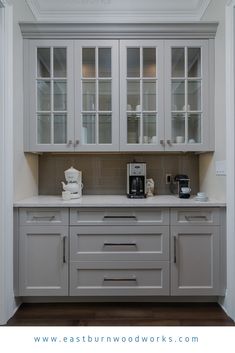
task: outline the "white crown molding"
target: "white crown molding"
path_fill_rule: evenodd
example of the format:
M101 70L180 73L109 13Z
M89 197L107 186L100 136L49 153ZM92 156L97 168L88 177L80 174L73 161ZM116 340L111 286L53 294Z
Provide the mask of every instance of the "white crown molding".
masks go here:
M62 0L61 6L56 0L48 0L51 6L45 6L45 1L39 0L26 0L26 1L35 17L38 22L73 22L88 23L92 22L97 23L105 22L109 23L116 22L125 23L144 22L183 21L181 22L190 21L199 21L203 15L211 0L201 0L187 1L188 5L186 9L180 4L174 3L174 7L168 5L164 5L164 0L161 4L161 8L158 4L159 9L156 8L156 2L154 8L150 8L151 2L146 3L146 8L149 9L144 11L142 10L112 9L112 5L111 0L99 0L101 5L108 5L109 10L105 9L105 6L99 6L103 10L94 9L94 6L91 6L91 10L87 9L87 4L92 5L91 1L95 1L94 5L98 5L98 0L85 0L77 2L77 6L73 5L68 6L66 10Z
M200 39L207 38L214 38L217 30L218 23L214 22L194 22L180 23L176 22L160 23L104 23L51 23L46 22L44 23L36 22L28 23L21 22L20 27L24 39L51 38L93 38L97 37L102 38L155 38L163 39L170 38L195 38Z

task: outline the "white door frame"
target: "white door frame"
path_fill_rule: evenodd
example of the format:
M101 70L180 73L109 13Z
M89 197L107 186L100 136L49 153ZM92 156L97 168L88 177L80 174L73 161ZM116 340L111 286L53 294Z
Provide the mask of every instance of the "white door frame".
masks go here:
M7 0L0 0L0 44L1 48L0 53L0 324L5 324L13 313L15 308L13 288L13 108L13 83L12 78L13 64L13 22L12 7Z
M226 6L226 85L226 138L227 170L227 186L226 184L227 192L227 289L225 299L223 305L229 316L235 321L235 279L234 275L235 265L235 140L234 142L235 136L235 0L229 0Z

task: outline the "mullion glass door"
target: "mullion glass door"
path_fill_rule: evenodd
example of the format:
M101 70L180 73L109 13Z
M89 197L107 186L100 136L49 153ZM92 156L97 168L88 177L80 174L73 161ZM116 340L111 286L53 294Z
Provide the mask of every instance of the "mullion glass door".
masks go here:
M176 144L192 144L201 143L202 130L201 126L202 112L202 79L201 56L201 47L196 47L183 46L181 47L175 47L171 49L171 141Z
M54 145L55 144L67 144L67 85L67 49L64 47L37 47L37 74L36 83L37 101L36 105L37 127L37 144L41 145L48 144Z
M157 72L157 51L156 47L149 47L140 46L136 47L127 47L126 50L126 107L127 135L127 144L141 144L143 145L156 144L157 140L157 113L158 115L157 106L158 85Z
M93 47L83 47L82 50L81 86L82 92L82 109L81 113L82 121L82 145L103 145L112 144L112 59L112 47L101 47L95 46Z

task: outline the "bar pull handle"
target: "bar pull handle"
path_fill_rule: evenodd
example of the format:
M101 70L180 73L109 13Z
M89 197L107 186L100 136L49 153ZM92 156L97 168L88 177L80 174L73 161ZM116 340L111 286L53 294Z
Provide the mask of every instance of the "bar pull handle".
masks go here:
M106 246L109 247L109 246L112 247L125 246L129 247L129 246L133 247L137 247L137 244L135 243L126 243L122 242L124 243L121 242L117 243L105 242L104 245L105 248Z
M63 256L62 254L63 259L61 260L63 260L63 264L67 263L66 262L66 236L63 236L63 240L62 238L63 244Z
M202 221L204 220L205 221L209 220L207 218L207 216L200 215L196 215L194 216L185 216L185 219L188 221L192 221L196 220L198 221L202 220Z
M53 221L55 218L54 214L53 216L33 216L33 220L48 221Z
M137 284L137 280L136 276L126 277L111 277L105 276L103 279L104 284L111 283L109 284L114 283L122 282L126 283L128 282L133 284L131 285L135 285Z
M113 219L132 219L137 220L137 217L135 216L130 216L132 215L128 216L118 216L112 215L114 216L105 216L103 217L104 221L106 218L106 220Z
M173 260L176 265L177 261L177 236L175 235L173 239L174 239L174 246L173 244L174 248L174 254L173 257L174 255L174 260Z

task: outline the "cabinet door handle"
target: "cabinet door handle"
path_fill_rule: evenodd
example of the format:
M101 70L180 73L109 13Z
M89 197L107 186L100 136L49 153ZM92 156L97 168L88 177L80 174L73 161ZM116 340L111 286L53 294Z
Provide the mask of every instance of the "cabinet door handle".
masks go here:
M68 147L72 145L72 140L69 140L67 144Z
M79 146L80 141L78 140L76 140L74 144L74 146L75 148L78 144Z
M63 240L62 238L63 244L63 256L62 254L63 258L63 264L67 263L66 262L66 236L63 236Z
M167 143L170 147L171 145L172 147L172 143L170 139L169 140L168 138Z
M135 216L117 216L113 215L115 216L105 216L103 217L104 221L106 219L132 219L137 220L137 217Z
M207 221L207 219L208 221L207 216L202 216L204 215L200 216L198 214L198 216L196 215L194 216L185 216L185 218L187 221L191 221L198 220L198 221L202 220Z
M160 142L160 146L161 144L164 148L165 144L165 141L161 139Z
M174 255L174 260L173 260L176 265L177 261L177 236L175 235L173 239L174 239L174 246L173 244L174 248L174 254L173 257Z

